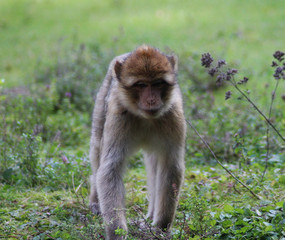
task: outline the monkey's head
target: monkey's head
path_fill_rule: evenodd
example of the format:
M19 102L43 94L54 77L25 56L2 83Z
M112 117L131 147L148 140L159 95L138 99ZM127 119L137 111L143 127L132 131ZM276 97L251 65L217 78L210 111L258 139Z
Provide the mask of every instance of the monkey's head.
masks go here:
M124 62L117 61L115 64L114 69L116 77L118 80L120 89L120 99L123 105L134 114L147 118L156 118L162 115L170 109L172 100L174 97L172 93L177 83L176 77L177 67L177 58L174 56L167 56L156 49L145 45L138 48L127 57Z

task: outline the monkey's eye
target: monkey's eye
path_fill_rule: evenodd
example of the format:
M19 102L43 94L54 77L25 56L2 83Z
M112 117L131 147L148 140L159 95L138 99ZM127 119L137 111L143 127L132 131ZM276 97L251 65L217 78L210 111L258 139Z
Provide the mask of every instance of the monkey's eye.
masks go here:
M165 85L167 83L162 79L157 79L159 80L155 80L152 84L153 87L161 87Z
M136 83L132 86L139 88L144 88L148 86L146 83L142 82L138 82Z

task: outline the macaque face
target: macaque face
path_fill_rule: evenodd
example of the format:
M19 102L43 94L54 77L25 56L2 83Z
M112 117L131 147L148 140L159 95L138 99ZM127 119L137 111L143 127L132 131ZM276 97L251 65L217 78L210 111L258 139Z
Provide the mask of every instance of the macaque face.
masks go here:
M129 88L130 94L130 98L132 98L135 102L138 109L146 115L150 117L152 116L154 117L158 115L159 113L164 107L167 102L167 96L171 93L169 93L172 87L171 85L166 82L163 78L157 78L159 79L154 79L150 81L147 81L143 79L137 81Z
M134 114L142 116L146 118L158 117L160 116L169 109L172 96L172 90L177 83L176 76L177 62L175 58L171 56L167 56L154 49L148 48L140 48L130 55L125 62L121 63L117 62L115 66L115 71L120 85L123 90L121 93L121 98L127 109L131 110Z

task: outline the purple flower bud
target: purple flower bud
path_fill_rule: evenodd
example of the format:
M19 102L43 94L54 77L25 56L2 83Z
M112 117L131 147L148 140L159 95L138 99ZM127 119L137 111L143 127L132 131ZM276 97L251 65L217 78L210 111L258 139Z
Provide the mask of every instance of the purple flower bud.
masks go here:
M210 70L209 68L208 74L213 77L217 71L217 69L215 68L211 68Z
M280 75L275 73L274 75L273 75L276 80L279 80L280 79Z
M64 155L62 155L62 159L63 163L68 164L66 163L70 163L69 162L68 158Z
M213 60L212 56L208 53L204 53L203 55L202 53L201 64L201 65L205 67L205 68L209 68L210 67L212 62L213 62Z
M225 100L229 100L227 99L231 98L232 92L231 91L227 91L225 95Z
M231 80L231 74L227 72L226 76L226 80L229 81Z
M271 67L275 67L279 65L274 61L272 61L272 63Z
M216 80L216 84L219 86L223 85L222 84L226 79L227 75L225 73L221 72L217 77Z
M73 95L69 92L66 92L65 95L66 97L71 98L72 96Z
M283 70L283 68L281 67L277 67L276 69L276 73L281 73Z
M284 52L277 50L279 51L276 51L273 55L273 57L279 61L280 62L281 62L285 59L283 57L285 54Z
M219 60L218 63L217 68L219 68L224 65L226 65L226 61L224 60Z
M284 67L277 67L275 70L275 71L274 75L273 75L276 80L278 80L282 77L283 79L284 75L284 71L283 73Z
M243 78L243 79L236 83L240 84L243 84L248 82L248 78L246 77Z

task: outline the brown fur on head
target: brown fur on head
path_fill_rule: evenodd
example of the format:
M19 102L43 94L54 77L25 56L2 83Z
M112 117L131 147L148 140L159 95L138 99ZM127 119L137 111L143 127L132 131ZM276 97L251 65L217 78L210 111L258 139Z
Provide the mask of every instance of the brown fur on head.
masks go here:
M115 74L121 88L119 92L121 103L127 109L137 115L142 116L145 118L157 118L169 110L171 106L170 101L172 98L172 92L177 82L176 78L177 64L177 58L173 56L168 56L162 53L157 49L144 45L142 45L130 54L123 62L117 61L114 66Z
M139 78L145 81L153 81L154 79L163 78L170 84L172 85L176 83L177 59L175 56L168 56L162 53L157 49L146 45L142 45L132 52L128 58L122 63L116 61L115 67L115 71L117 78L126 86L131 86L134 82L134 78L139 79Z

